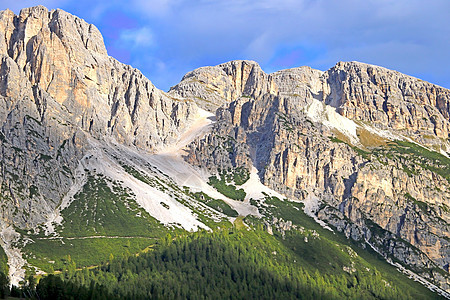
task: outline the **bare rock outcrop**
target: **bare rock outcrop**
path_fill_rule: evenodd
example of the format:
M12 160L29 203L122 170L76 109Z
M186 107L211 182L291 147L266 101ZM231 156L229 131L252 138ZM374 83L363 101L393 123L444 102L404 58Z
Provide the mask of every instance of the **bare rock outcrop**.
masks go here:
M450 126L450 91L446 89L410 76L380 67L356 62L341 62L326 72L325 79L328 83L330 92L326 97L325 103L337 108L340 114L354 120L368 122L384 129L388 128L394 130L400 134L410 137L423 144L432 145L439 151L442 145L444 151L450 151L447 147L448 143Z
M189 117L197 112L197 106L188 101L168 96L157 88L139 71L108 56L101 34L96 27L79 18L59 9L50 11L42 6L22 9L18 16L8 9L0 13L0 133L1 185L2 218L5 223L28 228L43 222L59 203L74 179L74 172L80 159L90 147L89 139L112 140L125 145L134 146L151 152L175 140L188 121Z
M268 75L264 73L258 64L252 61L239 60L229 62L213 67L203 67L188 73L183 77L181 82L170 89L169 94L176 96L193 99L201 107L210 111L214 111L223 104L231 102L241 96L248 97L258 97L268 92L272 92L272 85L268 80Z
M341 63L325 72L302 67L265 74L256 62L248 61L233 61L213 67L204 67L186 74L181 82L166 93L159 90L139 71L108 56L100 32L92 25L62 10L51 10L38 6L22 10L18 16L8 10L0 12L0 208L2 225L32 228L48 219L76 180L80 160L95 143L116 143L153 152L175 141L198 110L197 106L216 112L217 121L209 134L190 143L186 159L191 164L208 168L212 171L237 167L257 167L261 182L289 197L306 202L319 198L316 215L350 237L374 248L387 258L400 262L449 290L450 233L450 159L437 152L450 152L450 91L418 79L379 67L355 62Z
M328 71L324 72L305 67L283 70L270 74L264 73L256 63L251 61L233 61L216 66L200 68L186 74L180 83L170 89L169 94L194 99L201 107L214 112L221 105L232 102L240 97L259 98L266 94L300 97L301 99L313 98L333 107L342 115L352 120L382 129L388 129L400 136L407 136L438 151L450 152L449 132L450 128L450 97L449 90L404 74L377 66L356 62L340 62Z
M259 175L264 184L292 198L307 201L311 195L317 196L322 204L317 212L319 217L354 239L369 243L385 255L414 268L414 270L448 288L448 281L434 270L439 266L443 271L450 261L449 229L450 185L445 173L437 170L448 165L450 161L444 156L412 143L398 144L374 133L379 129L389 130L392 136L406 135L416 140L425 132L429 133L428 141L435 142L448 137L448 132L437 128L447 128L449 123L448 113L440 103L449 103L448 91L399 73L359 63L341 63L325 73L304 67L281 71L268 75L259 75L265 82L253 80L257 87L245 86L248 94L238 93L234 101L216 110L217 121L211 133L203 139L192 143L187 159L190 163L215 169L242 166L249 168L253 165L259 170ZM344 131L329 126L331 115L324 113L335 108L343 115L356 121L359 142L354 144ZM415 100L391 91L382 97L383 101L391 104L386 112L382 101L380 105L379 116L372 105L377 105L378 95L388 81L390 85L398 85L400 81L415 91L408 94L419 95L416 87L424 87L426 92ZM401 113L404 119L392 118L388 115L400 114L402 107L409 107L414 112L429 110L430 114L421 114L421 121L417 123L406 121L406 113ZM311 118L311 106L318 101L322 103L318 107L331 105L331 108L320 110ZM367 82L361 79L373 73L385 81ZM422 121L431 126L426 130L420 127ZM356 73L349 75L343 71L336 71L343 68ZM365 129L368 123L374 131L369 134ZM433 102L435 92L441 100ZM368 143L371 138L379 142ZM419 116L412 114L408 118L415 118Z

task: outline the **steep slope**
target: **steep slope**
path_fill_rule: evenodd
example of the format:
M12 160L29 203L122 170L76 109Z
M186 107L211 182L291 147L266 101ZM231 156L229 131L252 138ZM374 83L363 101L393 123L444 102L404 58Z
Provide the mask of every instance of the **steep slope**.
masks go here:
M249 95L259 96L270 91L271 87L267 80L267 76L256 62L250 61L233 61L213 67L203 67L188 73L183 77L181 82L170 89L169 94L178 97L182 97L192 99L201 107L209 111L213 111L223 104L233 101L242 95Z
M22 10L18 16L7 10L0 14L0 32L3 36L0 43L1 67L0 117L2 146L2 174L1 178L2 196L16 203L2 208L2 215L5 222L31 227L45 220L45 215L54 209L73 182L73 171L90 146L89 137L101 140L110 138L120 143L151 151L175 139L191 114L195 114L196 107L184 101L170 98L156 88L137 70L122 64L107 55L101 35L95 27L61 10L49 11L41 6Z
M8 10L0 12L0 189L2 239L1 244L19 269L23 261L18 249L12 248L19 235L14 233L14 229L32 229L43 223L49 223L59 217L59 212L86 183L87 170L92 170L84 165L94 153L96 158L102 157L102 150L98 150L98 144L105 146L117 144L152 152L174 141L197 114L197 106L188 101L171 97L160 91L139 71L121 63L108 56L100 33L94 26L62 10L49 11L44 7L39 6L22 10L18 16Z
M449 289L448 265L450 261L449 250L449 209L450 205L449 180L450 161L447 157L416 144L414 140L442 145L434 149L444 151L448 133L439 128L448 128L449 121L442 103L448 105L448 91L416 79L377 67L358 63L341 63L327 72L314 71L307 67L281 71L247 81L249 85L260 82L258 87L247 86L248 95L241 92L237 99L216 111L217 121L211 133L191 145L187 161L195 165L209 166L212 170L256 166L262 183L294 199L315 203L313 213L350 237L372 246L387 257L400 262L426 277L440 283L443 288ZM353 70L362 78L370 78L367 74L378 72L376 77L385 78L393 77L391 85L407 82L406 86L422 86L434 91L414 100L399 98L397 92L385 96L389 109L381 112L385 118L368 117L373 109L357 103L361 96L351 91L367 90L366 86L371 87L375 98L385 83L354 84L352 75L336 75L340 69ZM411 122L397 120L389 115L402 114L405 119L407 114L400 113L407 106L412 112L429 111L421 115L422 123L430 124L429 128L419 128ZM226 69L229 64L252 64L247 62L231 62L213 68ZM351 115L349 107L362 113ZM434 97L441 99L436 102L426 100ZM265 91L265 93L254 93L250 91ZM413 120L416 115L412 114L409 118Z
M17 284L25 278L25 267L49 270L62 268L69 253L83 266L99 263L111 254L122 255L128 251L137 252L152 244L167 230L181 230L194 231L200 228L209 230L228 222L227 214L257 214L257 209L249 204L229 199L207 184L210 175L187 164L182 158L184 145L211 130L211 114L199 109L193 101L167 95L157 89L137 70L118 62L107 55L101 35L95 27L72 15L60 10L49 11L44 7L38 6L22 10L18 17L8 10L0 13L1 55L0 123L1 152L1 220L0 243L7 255L12 283Z
M422 144L428 145L438 151L450 152L449 145L450 94L449 90L400 73L376 66L360 63L345 63L341 62L327 72L325 77L330 87L330 92L325 99L325 103L337 108L338 112L348 118L358 121L369 122L379 128L393 130L398 133L411 138Z
M256 220L245 219L251 226L242 228L235 227L211 233L201 232L178 237L173 240L164 239L153 251L136 256L114 259L102 266L81 272L75 272L69 268L61 277L50 276L41 280L37 289L41 299L46 295L53 295L55 299L58 292L68 298L89 299L89 294L102 295L109 299L178 299L195 298L228 299L232 298L297 299L442 299L438 295L428 291L418 284L404 277L393 268L387 273L382 263L374 264L374 260L368 260L363 250L356 252L347 245L329 238L320 231L307 229L295 222L280 220L269 234L257 228L251 222ZM285 205L284 209L289 208L289 203L277 200ZM293 208L301 205L297 203Z
M195 99L204 108L214 112L221 104L232 102L240 97L260 98L265 94L314 98L336 109L339 114L352 120L367 123L379 129L388 129L398 135L411 138L438 151L450 152L449 130L450 106L449 90L404 74L377 66L356 62L340 62L328 71L324 72L305 67L279 71L271 74L264 73L256 62L250 61L233 61L216 66L200 68L186 74L180 83L170 89L169 94Z

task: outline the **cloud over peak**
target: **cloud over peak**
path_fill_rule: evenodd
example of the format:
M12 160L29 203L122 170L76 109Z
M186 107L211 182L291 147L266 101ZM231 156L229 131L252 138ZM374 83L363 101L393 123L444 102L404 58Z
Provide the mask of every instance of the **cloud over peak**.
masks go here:
M450 66L450 13L450 1L446 0L370 0L366 1L350 0L262 0L258 1L242 0L201 0L197 1L177 0L131 0L127 2L116 0L94 2L86 0L42 0L42 4L52 8L57 6L94 23L104 35L109 53L126 63L130 63L139 68L160 88L165 89L174 84L189 70L206 65L213 65L235 59L251 59L259 62L263 69L270 71L303 65L324 70L343 60L356 60L379 65L418 77L450 88L450 79L447 74ZM0 10L9 6L17 13L18 7L34 5L34 1L28 0L21 1L5 0L0 3Z

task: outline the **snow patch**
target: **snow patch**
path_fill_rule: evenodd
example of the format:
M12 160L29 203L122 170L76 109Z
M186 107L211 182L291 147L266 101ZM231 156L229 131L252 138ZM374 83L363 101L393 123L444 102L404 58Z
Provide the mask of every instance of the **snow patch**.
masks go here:
M304 212L309 216L313 218L320 226L333 232L333 230L323 221L319 219L316 215L316 214L319 209L320 205L320 201L318 197L311 193L309 193L307 197L305 199L303 203L304 203Z
M246 192L246 196L245 200L248 201L252 198L255 199L260 199L265 197L264 193L268 194L268 195L276 197L280 199L284 198L285 197L261 183L258 173L258 170L253 166L250 172L250 177L247 182L240 186Z
M57 234L56 231L55 226L60 225L62 224L63 218L62 218L60 210L58 210L60 209L56 210L49 215L47 221L43 224L44 228L44 234L47 236L55 234Z
M371 133L379 136L386 139L390 140L394 140L403 139L400 136L393 133L388 130L384 130L380 129L364 124L362 127Z
M315 122L319 122L325 125L326 127L335 129L348 136L352 144L356 145L359 144L359 139L357 135L356 130L359 126L353 121L337 113L335 108L331 106L327 105L320 101L314 98L310 99L309 98L310 104L305 107L305 111L307 115L311 120Z
M185 162L180 154L169 154L158 154L149 156L146 158L148 162L155 166L162 172L170 177L180 186L185 186L191 189L192 192L202 192L215 199L219 199L224 201L239 213L239 215L245 216L250 214L255 215L259 215L257 208L253 206L249 203L249 199L247 199L243 202L230 199L217 191L207 183L208 179L211 175L204 169L196 168Z
M162 223L167 225L176 224L181 226L187 230L198 230L198 228L210 229L209 227L198 221L192 210L176 200L169 195L139 180L125 171L120 164L104 152L104 145L95 140L89 139L92 148L82 159L76 171L76 175L75 182L63 199L59 208L49 216L45 225L45 234L48 235L55 233L55 224L62 224L62 217L60 212L72 203L74 195L82 189L87 179L84 169L102 174L113 180L122 182L122 185L131 189L136 197L136 202L148 212L152 216ZM198 109L197 113L191 120L191 125L180 136L175 143L167 147L160 151L161 154L151 155L152 159L145 160L151 163L153 163L161 170L171 171L165 173L170 176L176 173L182 176L186 176L190 170L181 158L182 149L197 137L209 131L214 120L214 115L202 109ZM114 152L118 151L126 157L141 156L133 149L119 145L111 141ZM161 202L166 204L164 208ZM169 159L172 157L178 159Z
M85 161L86 168L102 174L111 179L117 181L121 181L122 186L130 188L136 197L136 202L147 211L150 215L154 217L162 223L167 225L174 224L180 224L184 229L196 231L199 228L209 229L210 228L197 220L195 215L192 210L182 204L165 193L154 187L152 187L131 175L126 172L119 164L111 159L100 149L93 149L91 152L92 156ZM166 203L170 208L165 208L160 203Z
M188 187L194 192L202 192L215 199L219 199L224 201L239 213L239 215L245 216L250 214L255 215L259 215L258 209L249 203L249 198L246 198L243 202L230 199L217 191L207 183L211 175L206 169L196 168L185 162L182 156L184 153L183 149L194 140L202 137L210 131L215 120L215 115L199 108L199 112L189 128L182 134L175 145L166 148L153 155L149 155L143 154L145 160L158 168L162 172L170 177L180 186L184 186ZM260 186L267 188L260 183Z

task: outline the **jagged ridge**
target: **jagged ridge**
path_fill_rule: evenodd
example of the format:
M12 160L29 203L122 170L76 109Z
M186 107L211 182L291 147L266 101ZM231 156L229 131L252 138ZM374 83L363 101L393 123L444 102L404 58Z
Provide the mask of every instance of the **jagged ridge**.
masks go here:
M356 240L367 241L385 255L400 261L439 282L444 288L448 288L448 273L434 270L437 266L447 271L449 260L449 211L450 199L448 178L440 169L448 170L448 158L411 142L417 140L445 153L447 141L449 91L411 77L379 67L355 62L340 63L325 73L304 67L265 74L254 62L236 61L213 67L213 74L222 74L213 82L231 82L225 90L237 96L232 102L221 107L216 111L217 121L211 133L202 140L195 141L191 146L188 161L193 164L212 168L247 167L256 166L263 183L287 196L307 202L316 199L319 203L314 213ZM204 81L202 91L221 94L206 87L215 84ZM225 138L231 144L225 149L218 147ZM185 84L195 81L192 74L199 74L194 70ZM232 68L248 72L228 72ZM184 85L180 84L171 91L182 89ZM405 140L401 143L391 144L394 140ZM209 98L208 92L201 97ZM420 121L411 121L420 116ZM419 91L412 92L416 86Z

